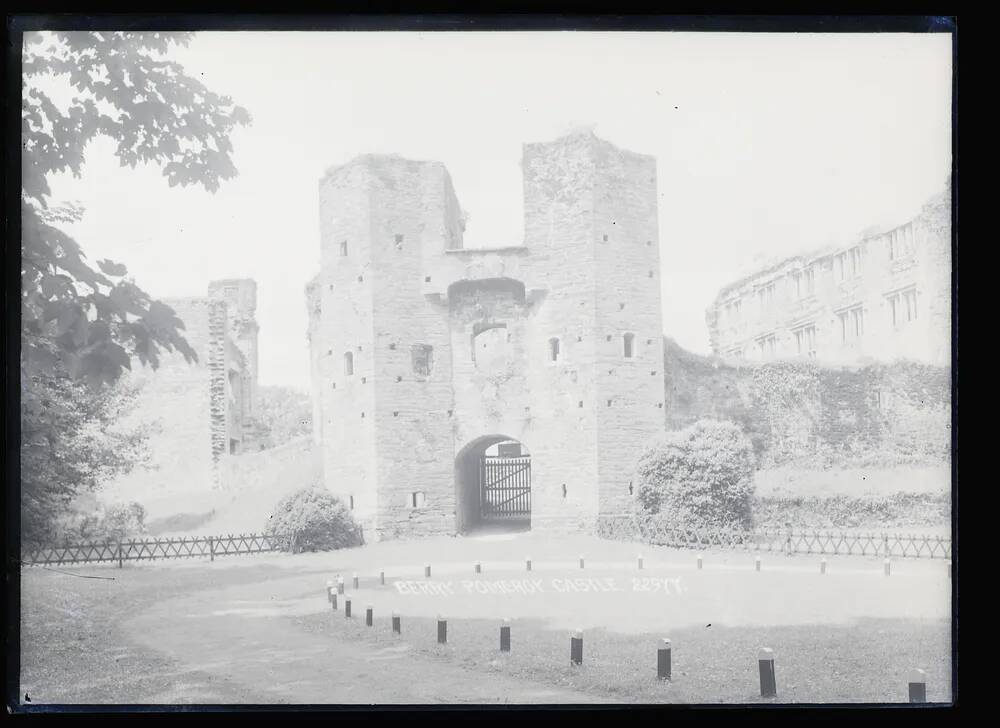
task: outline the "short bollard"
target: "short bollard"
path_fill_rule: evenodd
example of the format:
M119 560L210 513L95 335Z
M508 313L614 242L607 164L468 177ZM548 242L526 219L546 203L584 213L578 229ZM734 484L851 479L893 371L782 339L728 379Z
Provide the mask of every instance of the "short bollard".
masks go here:
M670 681L671 677L671 641L667 638L662 638L657 651L657 673L658 679Z
M949 579L952 578L952 561L948 560L947 563L948 571L948 575Z
M327 594L328 602L332 602L334 598L335 593L335 589L334 582L330 581L327 581Z
M583 653L583 637L582 630L576 629L571 639L571 664L578 665L582 665Z
M532 561L530 556L526 558L526 571L530 572L532 569Z
M510 644L510 619L504 619L500 631L500 652L510 652L511 647Z
M643 555L639 553L637 560L638 571L643 569Z
M337 581L337 593L343 595L345 592L344 582L343 578L338 576Z
M776 696L776 681L773 650L765 647L760 649L758 658L760 678L760 687L761 697L770 698Z
M344 606L344 612L345 618L351 618L352 614L351 615L352 599L349 597L345 597Z
M373 605L368 605L366 609L366 627L373 627Z
M447 644L447 622L445 618L441 616L438 616L437 621L437 640L438 644Z
M430 578L431 576L431 565L427 564L424 569L424 574L425 578Z
M337 611L338 607L338 595L334 592L331 596L331 603L333 611Z
M353 588L358 590L359 586L359 578L356 572L353 575Z
M474 573L479 574L483 571L482 570L481 562L476 561L474 565Z
M759 572L761 569L761 559L759 556L755 558L755 570Z
M920 669L915 669L910 674L908 681L908 698L910 703L922 703L926 702L926 672Z
M393 611L391 620L392 624L392 632L395 634L401 634L401 618L398 612Z
M585 567L585 562L584 555L581 554L579 558L579 565L580 569L584 569Z
M891 576L891 563L889 559L885 559L884 564L884 576Z
M701 570L703 567L703 559L702 555L699 554L697 558L697 569Z
M380 585L384 586L385 584L385 573L383 569L381 572L380 570Z
M821 560L820 565L820 574L825 574L826 572L827 565L827 561L825 558Z

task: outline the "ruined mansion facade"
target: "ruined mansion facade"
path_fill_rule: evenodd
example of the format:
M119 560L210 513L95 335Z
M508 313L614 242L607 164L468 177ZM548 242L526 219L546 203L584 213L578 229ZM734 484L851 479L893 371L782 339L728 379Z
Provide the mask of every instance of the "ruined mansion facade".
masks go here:
M487 249L463 247L463 216L448 173L443 164L368 154L329 170L320 182L321 269L307 287L315 443L321 448L324 486L348 503L370 539L465 531L483 520L506 515L530 519L532 529L591 529L600 515L624 512L633 504L631 476L644 443L664 427L664 402L656 159L619 149L587 132L526 146L523 150L524 241Z
M706 313L713 352L727 358L757 361L804 357L832 364L842 364L909 359L939 366L951 365L951 194L950 181L945 190L927 202L916 216L888 229L867 231L849 244L821 249L785 259L724 287Z

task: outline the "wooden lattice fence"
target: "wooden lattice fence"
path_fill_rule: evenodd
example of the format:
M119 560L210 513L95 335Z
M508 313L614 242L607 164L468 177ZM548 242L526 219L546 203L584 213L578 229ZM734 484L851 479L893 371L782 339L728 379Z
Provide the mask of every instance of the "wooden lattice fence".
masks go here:
M31 550L23 554L22 562L27 565L52 565L82 563L117 562L120 568L127 561L204 557L214 560L216 556L259 553L285 550L283 541L274 537L260 534L230 534L225 536L192 537L153 539L131 539L119 541L92 542Z
M941 536L889 533L859 533L846 531L793 529L744 531L718 528L691 528L650 516L624 515L603 517L599 520L597 532L601 537L617 540L639 540L655 545L697 549L712 548L793 554L860 555L912 558L933 558L950 559L952 555L951 539Z

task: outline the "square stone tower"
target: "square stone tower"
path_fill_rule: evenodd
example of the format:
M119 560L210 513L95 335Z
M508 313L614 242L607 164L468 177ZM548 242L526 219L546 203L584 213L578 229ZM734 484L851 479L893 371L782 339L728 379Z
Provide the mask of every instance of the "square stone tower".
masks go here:
M531 528L592 530L599 516L629 510L633 502L629 481L644 443L663 429L662 336L658 250L656 171L654 158L623 151L587 132L524 147L525 241L492 249L464 248L462 216L447 170L441 164L368 154L329 171L320 183L321 271L308 287L316 440L322 444L325 485L346 500L370 538L464 531L492 518L530 519Z

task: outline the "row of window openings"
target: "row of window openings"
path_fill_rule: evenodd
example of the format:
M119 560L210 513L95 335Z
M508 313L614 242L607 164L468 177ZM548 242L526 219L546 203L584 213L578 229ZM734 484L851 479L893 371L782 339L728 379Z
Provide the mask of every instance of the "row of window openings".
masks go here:
M893 327L897 328L917 319L916 291L912 289L893 294L887 298L890 309L890 320ZM865 311L860 305L838 312L840 336L842 343L861 338L864 334ZM793 330L797 354L812 357L816 357L816 327L812 325ZM775 335L768 335L757 340L758 349L762 354L771 355L776 353L777 340ZM742 350L732 350L731 355L742 355Z
M348 240L342 240L339 244L340 257L348 257ZM403 234L395 234L395 246L397 250L401 250L404 238ZM610 237L606 234L603 237L603 242L608 242ZM655 276L653 271L649 271L647 276L651 278ZM647 240L646 243L647 246L652 246L652 241Z
M610 408L614 406L614 400L609 398L606 402L606 406ZM530 407L526 405L525 410L525 416L530 415ZM584 408L584 401L581 399L578 403L578 408ZM365 419L366 415L365 411L361 411L360 415L361 419ZM657 402L656 404L658 408L663 408L663 402ZM393 411L393 417L398 417L400 413L399 411ZM448 410L447 414L450 418L453 414L453 410ZM655 375L656 371L651 373Z
M416 492L411 492L407 500L409 507L414 509L424 507L426 504L426 496L424 492L418 491ZM355 507L355 500L353 495L349 495L348 498L349 509L353 511Z
M844 281L861 275L863 267L863 252L861 246L856 246L838 254L833 261L837 280ZM912 226L907 226L893 231L887 235L887 245L889 253L889 260L896 260L912 255L914 248ZM790 274L794 286L796 298L800 300L815 294L815 271L812 265L800 271L796 271ZM775 283L769 283L757 289L757 297L762 311L770 309L774 303ZM741 301L737 299L726 304L725 309L727 317L732 320L738 318L741 312Z
M342 240L339 244L340 257L348 257L348 240ZM395 234L394 239L395 246L397 250L401 250L404 239L404 235L400 234Z
M627 333L623 335L623 356L627 359L631 359L635 357L635 335L631 333ZM551 338L549 341L549 362L559 362L561 355L561 344L559 338ZM608 334L607 341L611 341L613 336ZM582 341L582 336L577 338L578 343ZM647 340L647 344L652 344L652 340Z
M433 359L433 347L426 345L419 344L412 347L412 367L415 374L427 377L431 372ZM635 357L635 334L628 333L623 336L623 354L625 358L630 359ZM549 341L549 361L554 362L559 361L561 354L561 348L560 339L552 337ZM353 352L345 352L343 356L344 364L344 374L351 377L354 373L354 357ZM395 344L390 344L390 349L395 349ZM612 336L608 334L607 341L611 340ZM328 355L332 355L333 350L328 350ZM358 346L358 351L362 351L362 347ZM362 383L366 382L366 378L362 378ZM582 337L578 337L578 341L582 341ZM397 381L401 381L401 377L397 377ZM646 342L651 345L652 340Z

